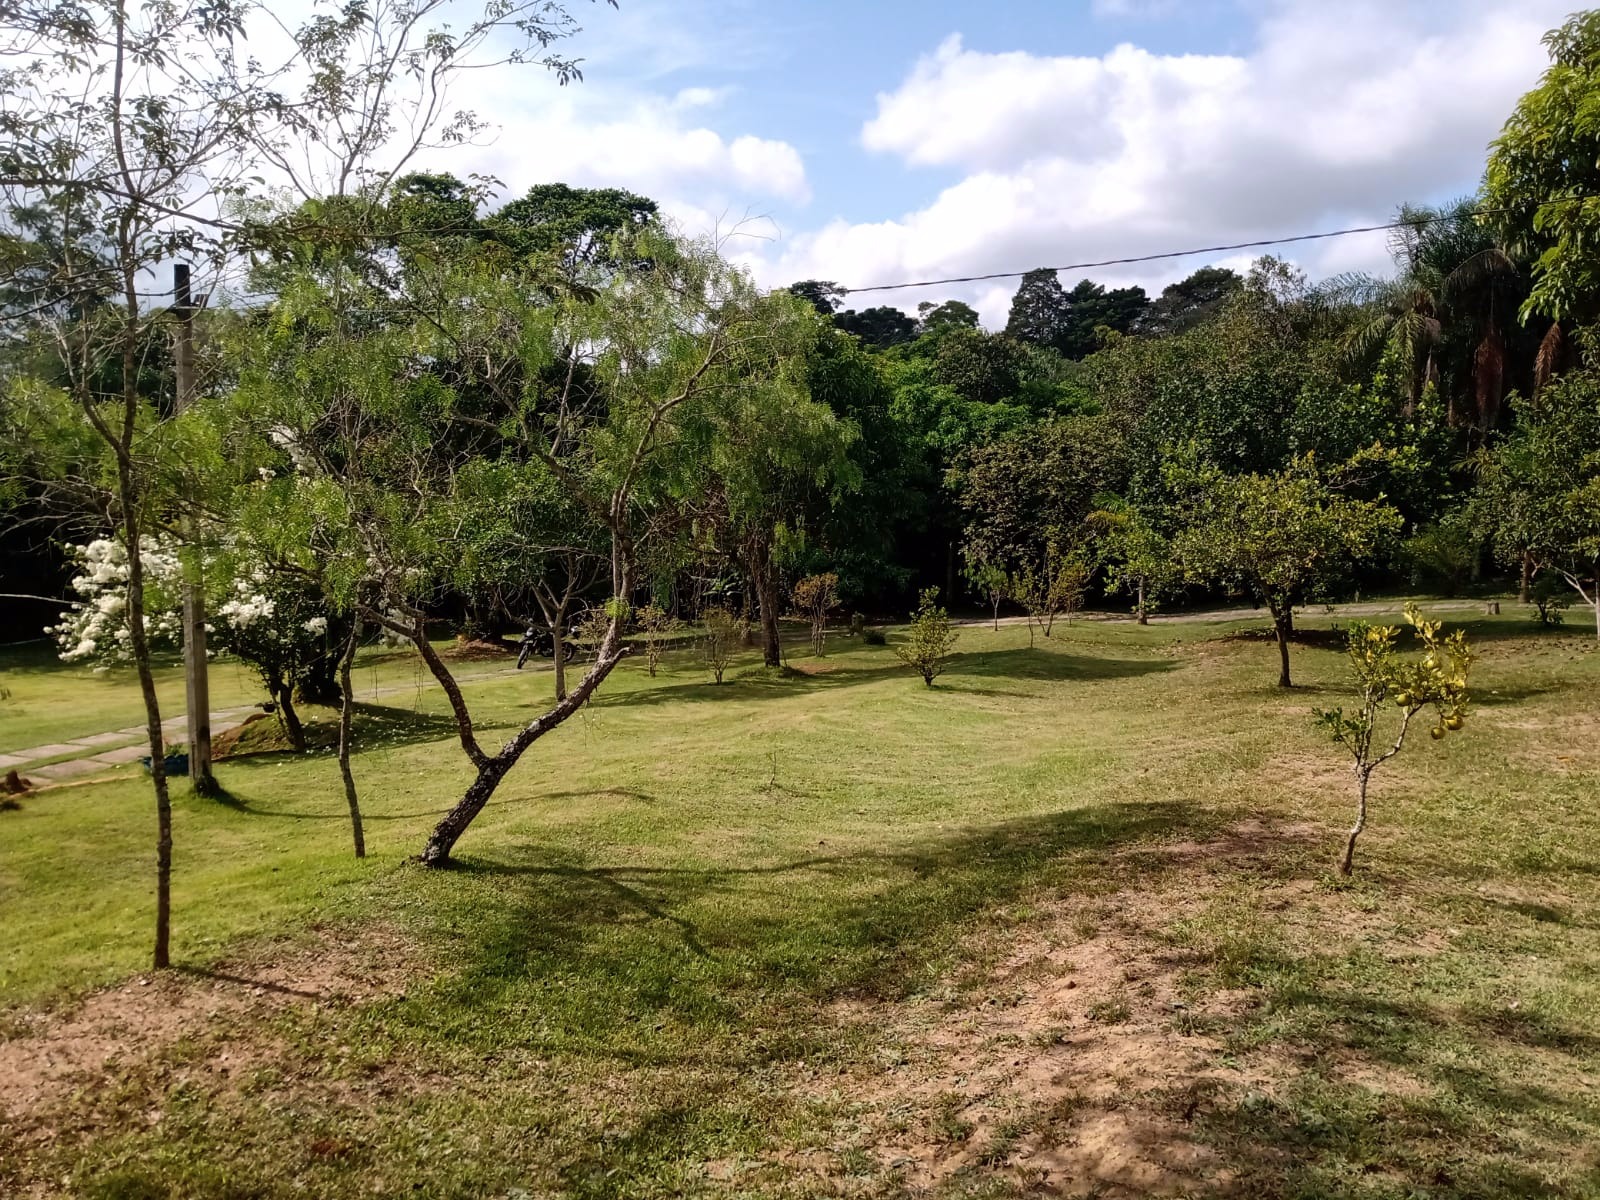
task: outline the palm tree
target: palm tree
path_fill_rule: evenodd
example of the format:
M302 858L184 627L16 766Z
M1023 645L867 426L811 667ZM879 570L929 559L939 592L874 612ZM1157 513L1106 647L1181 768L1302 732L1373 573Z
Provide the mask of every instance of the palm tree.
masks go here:
M1400 274L1387 282L1360 276L1347 277L1336 284L1346 295L1371 307L1370 317L1354 327L1346 338L1346 352L1353 361L1369 361L1377 352L1388 351L1410 367L1406 393L1406 413L1411 415L1429 383L1445 393L1448 421L1486 433L1497 426L1507 383L1511 356L1532 358L1527 332L1515 320L1527 290L1527 275L1476 214L1477 201L1463 198L1441 207L1402 206L1389 245Z

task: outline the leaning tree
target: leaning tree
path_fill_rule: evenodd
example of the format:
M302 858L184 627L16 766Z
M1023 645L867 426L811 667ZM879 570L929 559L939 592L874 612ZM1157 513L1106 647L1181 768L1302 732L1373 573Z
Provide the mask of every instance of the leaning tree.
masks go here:
M628 245L573 277L537 258L508 257L500 247L412 246L404 293L396 295L339 272L339 285L356 296L351 308L329 304L327 263L280 271L280 295L241 335L241 412L254 424L256 446L271 444L281 452L271 481L252 486L247 525L282 554L300 551L329 587L370 621L411 640L447 696L475 779L432 833L420 857L428 865L446 864L457 841L530 746L584 706L629 649L624 637L654 514L689 502L707 483L706 463L739 422L813 407L802 386L804 359L824 326L809 307L786 293L766 297L709 242L682 241L650 227L621 232ZM428 612L458 577L458 559L487 525L499 529L506 515L482 480L487 464L518 494L551 488L604 532L607 597L593 660L577 684L494 751L482 745L468 701L428 636ZM558 523L531 519L517 529L520 556L558 553L566 541ZM345 315L360 310L359 337Z

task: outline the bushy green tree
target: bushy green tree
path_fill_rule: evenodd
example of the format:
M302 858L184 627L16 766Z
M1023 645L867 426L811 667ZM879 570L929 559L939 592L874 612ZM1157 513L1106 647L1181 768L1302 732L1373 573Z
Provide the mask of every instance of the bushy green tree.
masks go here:
M1328 594L1349 578L1355 566L1373 561L1401 529L1400 515L1383 502L1350 499L1333 491L1320 476L1313 461L1306 458L1283 472L1229 476L1208 467L1195 471L1171 467L1177 486L1189 495L1183 526L1172 543L1188 579L1248 595L1269 609L1280 654L1280 687L1292 687L1289 652L1294 606Z
M1093 533L1096 558L1107 574L1108 591L1122 591L1133 600L1133 610L1139 625L1148 624L1148 616L1163 595L1179 582L1181 574L1170 540L1160 532L1145 510L1118 497L1104 497L1086 521Z
M1600 9L1577 12L1543 39L1551 61L1538 86L1522 97L1491 148L1484 179L1484 204L1499 211L1494 218L1508 243L1533 261L1533 284L1523 308L1524 315L1539 313L1559 322L1593 320L1600 291L1600 267L1591 248L1600 236L1600 59Z
M898 658L923 679L926 686L931 688L935 679L942 673L958 639L958 634L952 627L947 611L938 602L938 588L927 588L921 594L918 607L902 639L892 646Z
M1561 578L1592 611L1600 638L1600 377L1586 369L1569 375L1542 391L1537 403L1518 404L1518 423L1513 433L1481 459L1478 510L1500 558L1513 564L1525 555L1539 574Z

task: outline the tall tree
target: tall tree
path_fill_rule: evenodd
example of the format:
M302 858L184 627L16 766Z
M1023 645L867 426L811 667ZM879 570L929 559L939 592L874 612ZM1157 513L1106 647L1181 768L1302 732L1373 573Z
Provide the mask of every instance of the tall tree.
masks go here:
M107 464L104 515L119 531L127 556L127 608L131 645L144 701L157 815L156 967L169 965L172 830L159 705L151 673L144 610L144 548L149 531L189 497L162 493L148 468L162 440L150 396L140 388L140 350L168 313L146 295L156 270L178 258L199 267L201 293L213 287L252 234L241 203L266 165L286 187L343 193L376 175L387 180L428 140L457 141L476 127L470 113L446 114L445 85L461 67L485 64L485 46L519 61L575 29L560 5L533 0L493 4L444 31L441 0L317 15L289 31L289 50L272 61L241 51L252 33L286 29L280 16L258 0L130 6L123 0L89 0L79 5L12 5L0 33L0 86L7 99L0 135L0 183L7 215L42 210L63 217L70 231L45 269L11 274L6 287L13 313L34 317L55 346L62 392L103 447ZM548 53L540 60L567 80L577 73L572 61ZM32 287L35 298L17 307L18 290Z
M1012 302L1005 331L1011 337L1041 346L1059 347L1065 326L1068 301L1055 270L1047 268L1036 268L1025 273Z
M1137 324L1138 332L1158 335L1182 332L1205 322L1217 314L1228 299L1242 288L1244 281L1236 272L1228 268L1208 266L1197 269L1184 279L1166 286Z
M1484 203L1497 211L1494 220L1508 246L1532 261L1532 287L1522 309L1525 315L1538 313L1562 324L1591 321L1600 308L1600 267L1591 248L1600 236L1600 8L1576 13L1543 38L1551 63L1537 87L1522 97L1491 148L1484 180Z
M917 332L917 323L900 309L890 306L877 306L858 311L852 309L838 312L833 320L839 329L857 336L866 344L878 348L887 348L913 341Z

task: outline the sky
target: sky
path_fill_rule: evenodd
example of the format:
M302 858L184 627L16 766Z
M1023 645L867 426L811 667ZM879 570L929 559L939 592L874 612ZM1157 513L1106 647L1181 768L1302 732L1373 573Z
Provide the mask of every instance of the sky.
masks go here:
M1282 236L1389 220L1402 202L1443 202L1476 189L1489 141L1548 62L1539 38L1571 11L1572 0L653 0L569 1L583 29L560 49L583 59L584 81L564 88L533 66L476 73L456 99L489 119L493 131L477 144L433 153L427 167L497 176L508 199L540 181L627 188L651 197L689 234L717 230L764 286L817 277L850 286L1007 271ZM1366 234L1282 250L1312 276L1388 269L1385 235ZM989 327L1003 326L1015 280L851 297L851 307L960 298L976 305ZM1154 291L1209 261L1243 268L1250 253L1063 274Z

